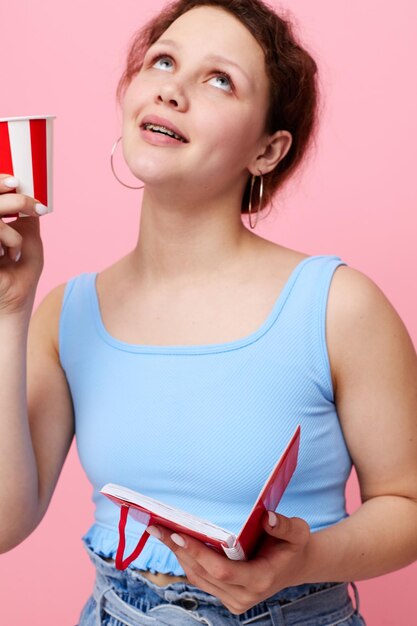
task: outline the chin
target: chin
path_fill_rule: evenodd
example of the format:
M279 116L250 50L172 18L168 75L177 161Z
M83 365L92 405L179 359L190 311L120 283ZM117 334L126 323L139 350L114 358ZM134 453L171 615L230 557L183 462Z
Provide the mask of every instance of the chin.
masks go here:
M163 187L171 188L174 184L178 186L178 177L172 176L173 175L167 176L160 168L158 172L150 172L149 168L145 171L141 169L130 170L136 179L144 184L149 189L155 188L156 189L161 189L161 191Z
M161 164L154 162L156 160L148 158L149 156L136 155L136 158L125 158L126 165L134 176L145 183L151 183L161 178Z

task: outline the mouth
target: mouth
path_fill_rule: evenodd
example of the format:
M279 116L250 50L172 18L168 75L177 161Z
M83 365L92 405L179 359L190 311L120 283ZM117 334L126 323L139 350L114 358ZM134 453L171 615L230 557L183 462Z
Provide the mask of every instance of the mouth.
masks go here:
M188 143L187 138L183 136L178 128L177 128L167 120L166 120L152 116L144 119L141 124L140 128L146 131L157 134L172 138L176 141L183 143Z

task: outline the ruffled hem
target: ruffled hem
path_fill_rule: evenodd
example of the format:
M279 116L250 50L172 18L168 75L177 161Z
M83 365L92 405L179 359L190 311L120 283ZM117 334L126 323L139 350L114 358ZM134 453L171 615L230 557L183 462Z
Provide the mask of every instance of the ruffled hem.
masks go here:
M166 546L151 535L138 558L133 561L128 567L134 569L147 570L153 573L157 572L179 576L184 576L185 573L173 552ZM119 536L118 532L96 523L87 532L81 539L97 554L106 557L115 558L119 540ZM133 536L126 533L126 542L124 554L125 558L133 552L141 536L137 535Z

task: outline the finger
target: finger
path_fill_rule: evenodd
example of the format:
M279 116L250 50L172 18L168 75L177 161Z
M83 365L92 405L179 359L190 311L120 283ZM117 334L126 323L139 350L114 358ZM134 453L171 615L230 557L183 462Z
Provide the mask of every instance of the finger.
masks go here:
M30 257L40 260L43 256L42 243L40 237L40 221L38 217L26 216L27 217L18 218L12 223L6 223L0 219L0 244L6 254L2 255L0 250L0 261L3 262L7 255L13 261L20 261L20 255L24 252Z
M252 602L250 599L251 595L246 588L235 584L231 584L225 580L219 580L212 576L199 565L197 561L188 558L178 551L176 554L179 562L183 568L189 583L194 586L218 598L228 610L234 613L239 614L257 603L256 597Z
M226 608L231 612L235 614L240 614L252 606L257 603L255 599L253 602L248 602L247 593L244 588L223 584L225 583L218 584L200 576L190 567L185 564L183 566L189 582L194 586L219 599Z
M199 564L195 561L193 566L182 561L181 556L178 559L182 566L190 583L200 589L218 598L230 612L237 614L241 614L256 604L270 595L269 593L258 596L258 592L254 583L257 579L257 574L253 571L250 585L243 586L213 579L208 572L201 576L195 566ZM265 570L259 572L260 580L265 577Z
M5 252L5 248L8 248L8 254L11 260L15 261L19 261L22 245L23 239L22 235L13 228L0 220L0 245L4 252L2 255L0 250L0 256L5 258Z
M164 527L158 526L157 528L160 534L159 539L172 550L181 562L192 569L195 574L216 586L221 585L222 588L229 588L231 594L238 588L247 585L253 576L253 572L247 561L233 561L209 547L202 542L187 535L174 533Z
M271 566L270 562L265 557L259 557L250 561L233 561L197 540L187 535L175 533L164 527L157 527L153 526L147 529L150 534L156 536L175 553L190 583L219 598L222 602L232 613L240 614L258 602L260 598L256 595L261 592L263 600L269 593L264 594L264 587L267 588L266 574Z
M23 194L3 193L0 196L0 218L3 216L19 213L23 213L27 215L40 217L38 215L43 215L48 212L48 208L34 198ZM10 193L11 189L8 190Z
M0 174L0 193L5 193L10 192L18 186L19 182L18 178L12 175L8 174Z
M268 534L276 539L279 539L295 546L305 545L308 542L310 534L310 528L306 521L297 517L290 518L271 511L268 511L264 521L264 528Z
M233 576L231 569L231 561L225 556L220 554L200 541L184 534L173 533L167 529L158 527L161 533L161 539L175 554L179 558L190 565L202 576L212 577L213 580L224 582L230 581Z

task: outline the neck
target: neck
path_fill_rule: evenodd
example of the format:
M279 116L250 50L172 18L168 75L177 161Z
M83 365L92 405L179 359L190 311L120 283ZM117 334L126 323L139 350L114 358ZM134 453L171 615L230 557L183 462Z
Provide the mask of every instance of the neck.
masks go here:
M139 234L136 246L129 257L136 278L149 285L179 284L194 284L234 270L240 266L247 251L253 248L255 241L260 239L242 224L240 211L240 195L238 202L235 195L208 198L200 193L195 198L191 195L177 199L177 195L171 193L169 198L164 198L162 193L145 187L141 213Z

